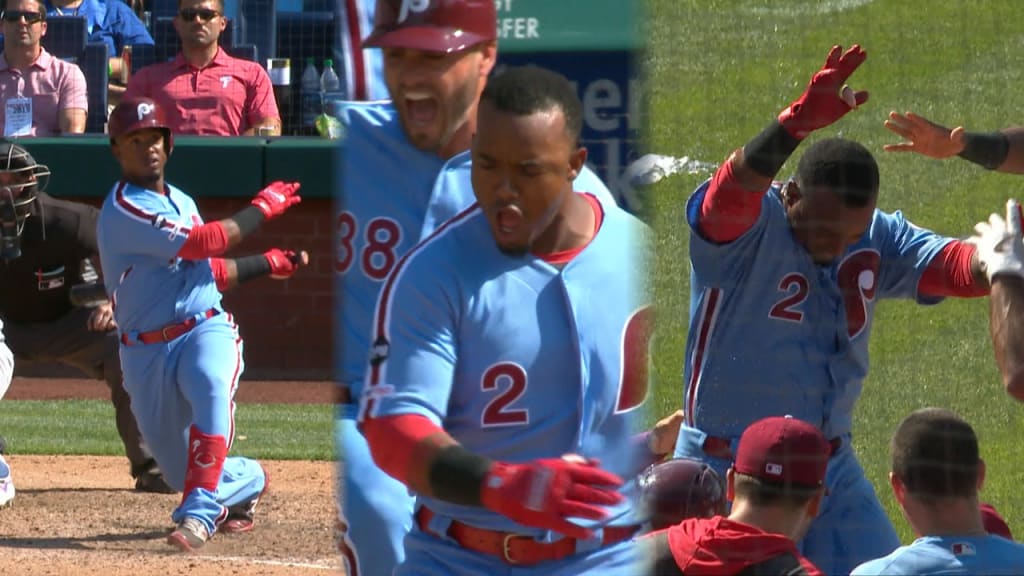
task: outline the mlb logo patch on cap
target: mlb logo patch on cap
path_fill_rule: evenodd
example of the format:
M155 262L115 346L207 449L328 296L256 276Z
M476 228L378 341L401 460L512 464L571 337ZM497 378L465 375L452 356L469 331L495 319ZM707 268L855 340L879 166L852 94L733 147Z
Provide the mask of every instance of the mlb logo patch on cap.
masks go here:
M765 472L770 475L777 476L781 476L783 471L783 467L781 464L771 463L766 463Z
M972 544L964 542L956 542L951 545L951 550L954 555L961 556L972 556L976 554L976 549Z

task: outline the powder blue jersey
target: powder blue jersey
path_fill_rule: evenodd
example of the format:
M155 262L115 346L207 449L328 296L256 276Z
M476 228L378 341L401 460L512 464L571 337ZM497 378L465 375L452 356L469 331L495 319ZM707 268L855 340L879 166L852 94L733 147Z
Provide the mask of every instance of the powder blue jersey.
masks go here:
M691 197L686 210L691 233L691 318L685 357L685 406L688 426L717 437L737 439L748 425L763 417L786 414L821 426L827 439L850 433L854 406L868 371L868 345L876 303L885 298L915 298L923 304L940 301L918 295L917 286L924 270L950 239L912 225L899 211L891 214L876 210L868 231L832 265L818 266L793 236L780 194L780 183L775 183L762 199L760 216L752 228L732 242L717 244L701 238L696 221L709 182L703 183Z
M626 502L611 509L607 525L641 524L630 503L636 489L635 477L642 457L629 440L643 423L640 409L647 395L646 354L652 319L644 283L648 229L619 207L604 205L605 218L593 241L561 269L535 256L509 256L498 250L483 212L474 206L447 222L409 253L385 283L376 312L373 355L360 409L362 419L407 414L426 416L470 451L494 460L521 462L573 453L601 460L601 466L625 479ZM424 497L419 500L438 515L485 528L553 540L558 535L522 525L484 508L468 507Z
M1007 576L1024 574L1024 545L995 535L967 537L939 537L931 536L919 538L909 545L900 547L888 556L867 562L854 569L851 576L973 575L984 576Z
M402 129L396 111L390 102L350 102L341 107L339 119L346 127L346 135L339 159L341 188L340 213L337 218L336 271L341 274L338 324L341 328L340 349L337 354L339 382L350 387L354 397L358 397L366 372L373 311L383 281L401 256L438 226L475 202L470 179L470 152L464 152L445 162L436 155L418 150L409 142ZM585 168L574 183L575 189L590 192L604 203L614 205L613 196L592 170Z
M106 290L113 304L115 319L120 332L145 332L177 323L220 306L221 295L216 286L209 259L187 260L177 257L190 229L203 223L194 199L168 183L164 193L148 190L121 180L115 186L103 204L97 224L97 237Z

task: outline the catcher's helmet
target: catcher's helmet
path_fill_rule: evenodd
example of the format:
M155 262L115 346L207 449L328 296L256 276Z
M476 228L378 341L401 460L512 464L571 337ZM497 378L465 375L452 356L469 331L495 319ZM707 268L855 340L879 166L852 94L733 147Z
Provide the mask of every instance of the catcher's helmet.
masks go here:
M495 40L498 33L495 0L377 0L373 31L363 42L363 48L393 47L444 53L456 52L480 43Z
M173 137L165 116L163 110L154 100L144 97L138 97L122 100L109 115L108 122L108 132L112 143L116 137L147 128L158 128L164 132L164 142L165 152L169 155L173 147Z
M647 468L639 478L641 505L643 510L650 519L651 529L656 530L666 528L688 518L705 518L725 513L725 487L719 475L708 464L688 458L677 458L654 464Z
M37 163L25 148L10 141L0 141L0 174L11 175L0 180L0 257L9 260L21 256L19 239L27 219L31 215L39 193L45 190L49 180L50 171L47 166Z

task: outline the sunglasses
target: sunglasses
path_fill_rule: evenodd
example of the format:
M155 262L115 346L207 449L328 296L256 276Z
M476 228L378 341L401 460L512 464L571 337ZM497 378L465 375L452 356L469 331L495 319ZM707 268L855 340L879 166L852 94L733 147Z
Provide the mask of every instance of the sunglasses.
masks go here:
M19 22L23 17L27 24L33 24L42 21L44 15L42 12L30 11L6 10L1 14L4 21L14 23Z
M194 21L197 16L198 16L201 22L207 22L220 15L216 10L208 9L184 9L179 12L179 17L184 21L189 22Z

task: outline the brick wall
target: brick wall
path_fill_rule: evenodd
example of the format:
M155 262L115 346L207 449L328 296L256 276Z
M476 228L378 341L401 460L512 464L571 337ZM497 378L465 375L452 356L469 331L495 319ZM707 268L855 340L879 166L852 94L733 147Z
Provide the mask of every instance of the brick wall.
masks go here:
M242 256L262 252L270 248L305 250L310 254L310 263L289 280L256 279L239 286L226 294L223 303L226 309L235 315L245 344L245 379L324 380L331 378L331 371L333 311L332 306L333 258L331 200L304 198L301 203L293 207L284 215L264 225L226 256ZM210 222L230 216L247 205L249 199L197 198L197 203L205 221ZM103 199L83 198L77 200L98 206Z

